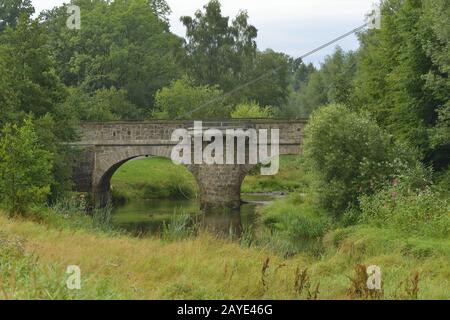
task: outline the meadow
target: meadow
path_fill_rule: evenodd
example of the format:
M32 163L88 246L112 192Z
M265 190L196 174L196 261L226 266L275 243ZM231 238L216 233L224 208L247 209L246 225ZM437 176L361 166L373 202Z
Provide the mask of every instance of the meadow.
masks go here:
M350 218L334 219L324 210L318 208L307 194L311 178L303 168L303 160L295 157L282 158L282 169L278 176L268 178L249 175L242 188L250 192L291 191L289 195L261 209L258 226L239 240L217 236L175 219L161 234L137 238L110 226L108 208L87 216L75 203L63 203L47 208L36 208L27 216L9 217L4 211L0 215L0 299L297 299L450 299L450 239L423 231L399 230L394 223L388 227L374 223L355 222ZM184 185L192 184L191 175L183 168L174 166L164 159L153 158L140 161L131 161L119 170L113 180L114 190L125 187L139 195L142 187L154 184L170 186L172 181L183 181ZM367 275L364 269L370 265L380 266L382 273L382 291L375 294L366 287ZM66 268L70 265L80 266L82 274L82 290L68 290ZM151 196L167 196L167 190Z
M400 238L395 231L366 227L341 228L328 233L323 237L323 252L318 257L307 251L287 258L276 253L268 246L249 246L224 239L219 239L206 232L174 242L158 238L134 238L121 233L96 227L88 219L82 223L75 217L69 218L56 212L49 212L42 221L19 218L9 218L4 214L0 214L0 275L0 298L5 299L227 299L363 299L374 298L397 299L448 299L450 295L450 240L434 240L411 236ZM379 265L382 271L383 289L381 296L371 297L365 288L364 272L361 278L361 265ZM68 265L77 265L81 268L82 290L67 290L66 285L66 269Z

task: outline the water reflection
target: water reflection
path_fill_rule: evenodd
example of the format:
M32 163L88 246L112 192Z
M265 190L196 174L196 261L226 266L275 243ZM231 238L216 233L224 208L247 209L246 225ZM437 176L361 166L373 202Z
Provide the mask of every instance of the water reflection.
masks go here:
M190 214L201 227L222 236L227 236L232 235L238 237L246 228L250 228L256 221L257 217L257 208L274 200L278 196L271 194L253 194L251 195L243 195L244 202L239 211L233 211L221 209L216 209L209 212L201 212L198 200L180 200L158 199L137 201L133 201L123 206L115 208L113 212L113 223L118 226L136 235L159 234L162 230L165 223L170 223L176 215Z

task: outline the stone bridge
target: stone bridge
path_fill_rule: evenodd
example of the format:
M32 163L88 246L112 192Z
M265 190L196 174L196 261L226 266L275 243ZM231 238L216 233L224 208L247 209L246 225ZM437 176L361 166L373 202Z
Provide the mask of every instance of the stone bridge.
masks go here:
M74 165L74 179L77 192L90 192L97 205L104 206L110 199L110 181L117 169L127 161L142 156L156 156L170 158L172 150L179 142L170 140L175 129L191 129L195 126L193 121L158 121L143 122L124 122L82 123L79 132L80 141L70 144L78 150ZM198 183L200 200L202 208L214 207L219 206L233 208L237 208L241 205L240 194L241 183L254 165L246 163L229 165L225 164L197 164L187 165L188 170L192 173ZM300 154L305 121L275 120L228 120L224 121L203 122L203 129L214 128L224 131L229 128L246 130L252 128L257 130L262 129L279 129L279 154ZM248 159L248 138L247 141L247 161Z

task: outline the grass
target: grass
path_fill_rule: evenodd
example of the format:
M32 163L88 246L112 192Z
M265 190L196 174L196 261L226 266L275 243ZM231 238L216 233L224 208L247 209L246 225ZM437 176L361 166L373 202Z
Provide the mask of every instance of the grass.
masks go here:
M365 222L355 218L359 213L350 210L340 218L332 218L314 203L314 197L304 194L310 178L303 170L301 160L283 156L284 165L278 177L261 177L262 183L254 176L247 177L243 190L266 192L293 189L291 194L262 209L259 225L245 231L239 242L220 238L200 229L191 218L183 214L176 215L163 229L161 234L148 237L133 237L110 227L110 215L108 210L98 211L89 216L82 212L83 204L78 201L61 202L50 208L34 208L27 217L11 217L0 211L0 299L446 299L450 299L450 239L446 236L447 220L430 220L429 214L403 214L421 207L420 212L436 211L436 204L431 195L414 199L389 196L396 206L387 206L383 194L362 206L369 217L379 217ZM162 158L128 162L114 177L115 188L135 191L151 168L153 180L145 182L151 185L156 182L171 185L173 166ZM372 265L380 266L382 274L382 291L372 292L366 289L366 267ZM82 289L70 291L66 287L68 265L76 265L81 268ZM438 221L444 232L432 233L422 227L422 221ZM398 223L383 223L386 210L393 210L401 216L393 216ZM185 177L185 183L190 183L192 176L180 166L176 178ZM416 221L406 230L399 228L409 221Z
M353 285L350 278L355 278L355 266L359 264L369 265L375 264L381 267L383 284L383 298L413 298L408 293L413 291L414 276L418 274L418 299L450 299L450 243L449 239L436 241L417 237L399 238L395 231L365 226L355 226L327 232L323 238L324 251L318 258L307 254L299 254L285 259L276 254L269 247L242 246L235 242L217 239L209 234L200 232L198 236L169 242L156 238L139 239L120 234L54 222L60 219L68 219L54 213L53 220L36 222L20 218L9 218L4 214L0 214L0 275L0 297L8 299L132 299L304 299L308 298L329 299L350 299L349 290ZM65 286L66 276L65 271L68 265L79 265L82 273L82 290L69 291ZM307 289L300 290L301 280ZM307 268L307 278L303 273Z
M198 188L194 177L185 167L174 165L169 159L154 157L129 161L119 168L113 177L111 182L113 198L118 202L125 202L135 199L160 199L164 198L175 199L188 199L196 197Z
M253 193L276 192L291 192L305 189L309 184L309 175L303 170L303 159L297 156L285 156L280 156L280 165L278 174L273 176L260 176L258 171L256 170L253 175L248 175L245 179L241 188L241 193Z

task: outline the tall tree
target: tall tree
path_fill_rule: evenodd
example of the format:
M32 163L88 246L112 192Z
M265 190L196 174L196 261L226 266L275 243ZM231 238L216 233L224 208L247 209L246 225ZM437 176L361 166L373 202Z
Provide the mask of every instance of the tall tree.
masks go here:
M418 147L424 154L428 160L433 162L439 166L449 164L448 150L431 150L430 130L435 124L438 118L438 110L448 103L450 94L448 89L449 53L448 48L450 28L448 17L450 5L448 1L414 0L385 0L382 6L382 25L380 30L371 30L361 35L361 60L357 74L356 99L361 108L365 108L374 114L379 123L387 128L398 137Z
M146 0L117 0L113 2L104 0L87 1L83 0L76 0L72 3L79 5L82 13L80 30L69 30L66 26L67 12L64 6L45 13L42 17L50 34L52 49L58 65L58 72L65 84L69 86L80 87L89 94L94 94L96 90L115 88L125 90L128 99L143 110L152 107L154 96L157 90L179 77L179 73L174 56L181 44L181 40L170 32L167 17L169 9L165 1L161 0L150 1Z
M294 78L294 90L297 85L298 90L292 92L286 105L282 107L281 114L299 117L306 118L317 108L330 103L336 103L343 104L348 106L352 104L352 99L354 88L354 79L357 63L357 53L351 51L346 53L338 46L333 54L327 57L321 65L320 69L316 70L312 65L308 66L304 65L295 72L294 76L306 79L301 81Z
M14 100L13 106L16 117L21 118L24 114L32 113L38 117L40 117L48 113L57 113L57 106L65 100L66 94L64 86L61 82L56 74L54 64L51 53L48 46L48 39L44 29L37 20L31 20L28 16L22 15L19 20L15 29L7 28L1 36L2 44L0 49L2 53L0 57L0 67L4 68L9 81L0 95L4 97L3 99L10 101Z
M34 8L31 3L31 0L0 0L0 33L8 27L14 28L16 25L20 16L24 15L29 18L35 12Z
M248 13L242 10L231 22L230 18L222 15L220 1L212 0L204 6L204 11L197 11L193 17L182 17L181 20L186 28L187 39L184 46L185 54L183 61L187 74L199 85L216 85L227 94L227 98L234 104L244 101L255 101L262 106L272 105L279 106L285 102L288 94L289 80L289 60L286 55L269 50L262 52L257 50L256 39L258 30L248 22Z
M0 55L0 97L2 113L0 117L0 125L8 122L19 123L31 113L35 117L34 126L40 144L49 152L56 155L51 174L52 180L51 189L54 196L61 194L69 189L69 183L70 169L67 164L68 151L61 142L67 142L74 138L74 120L73 115L63 104L67 96L67 90L56 74L55 65L48 44L48 38L43 27L39 22L22 14L15 29L8 27L1 36Z
M184 64L188 73L198 84L207 85L218 85L225 91L231 90L244 76L245 66L253 63L256 55L256 44L255 40L257 35L257 29L248 23L248 16L246 12L240 12L236 18L230 24L229 17L222 16L221 7L219 0L213 0L204 6L204 13L200 10L196 12L194 17L183 16L181 19L186 28L186 34L187 38L184 46L186 53Z

